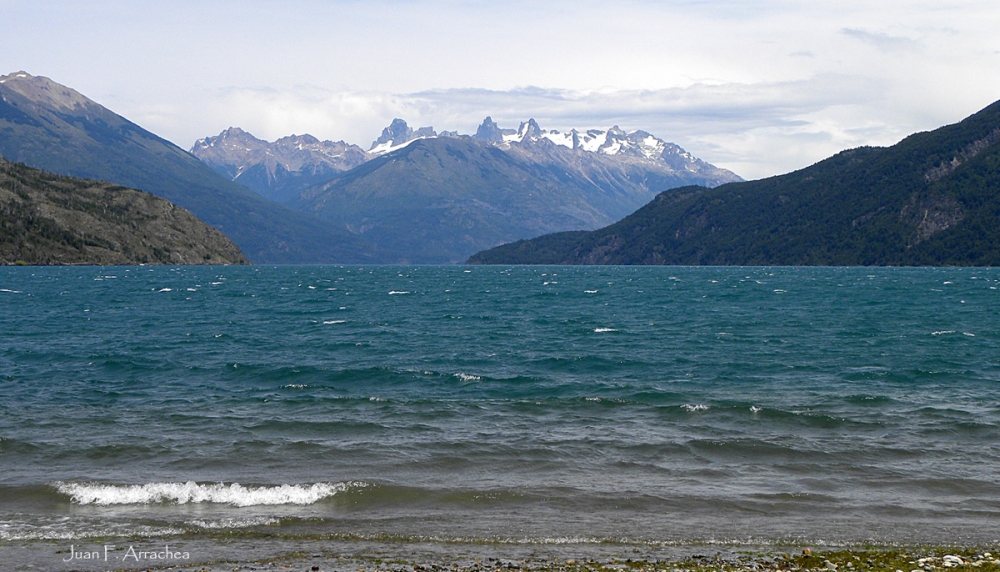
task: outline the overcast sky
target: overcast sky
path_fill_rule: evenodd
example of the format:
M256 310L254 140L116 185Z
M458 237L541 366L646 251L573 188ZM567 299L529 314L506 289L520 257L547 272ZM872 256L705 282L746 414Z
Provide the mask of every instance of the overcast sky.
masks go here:
M951 1L851 0L832 2L770 0L744 1L524 1L370 0L194 1L0 0L0 74L22 70L63 83L188 150L197 139L236 125L268 141L294 133L357 143L366 149L395 116L412 125L472 133L487 114L505 128L533 116L544 129L610 127L646 130L747 178L759 178L798 169L848 147L893 144L910 133L956 122L1000 98L1000 7L995 0Z

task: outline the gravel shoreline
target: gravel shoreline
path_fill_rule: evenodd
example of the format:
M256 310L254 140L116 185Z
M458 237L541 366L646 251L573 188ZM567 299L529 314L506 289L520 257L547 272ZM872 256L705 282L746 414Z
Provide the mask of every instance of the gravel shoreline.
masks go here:
M411 550L403 558L375 547L349 554L341 551L314 550L290 553L275 557L238 561L224 560L186 564L178 562L157 566L120 568L117 570L173 570L181 572L240 572L265 571L346 572L946 572L953 569L957 572L1000 572L1000 548L949 548L937 547L842 549L824 549L796 548L797 552L789 552L790 547L757 551L714 546L674 546L675 557L653 557L634 547L605 546L603 552L617 556L565 558L566 549L558 557L537 548L517 554L491 547L424 547L427 551ZM483 557L473 554L478 549ZM79 570L94 569L82 566Z
M772 541L657 543L586 539L551 542L458 541L428 538L419 540L340 538L326 536L288 538L219 534L174 537L169 539L111 538L84 543L55 540L12 542L0 541L0 571L95 572L147 570L189 572L305 571L310 572L953 572L1000 572L1000 541L977 545L936 543L932 545L874 544L817 545L800 542L776 543Z

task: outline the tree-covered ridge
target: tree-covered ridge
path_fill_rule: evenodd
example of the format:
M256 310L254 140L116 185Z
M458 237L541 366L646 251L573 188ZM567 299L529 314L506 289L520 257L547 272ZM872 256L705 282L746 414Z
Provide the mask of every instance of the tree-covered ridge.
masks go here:
M68 264L120 265L139 264L247 264L247 260L236 246L220 232L200 221L189 212L165 200L146 193L103 182L55 175L0 159L0 265L22 264L39 265Z
M957 124L911 136L889 148L866 147L845 151L800 171L757 181L727 184L714 189L687 187L661 193L649 204L615 224L593 232L576 235L556 234L506 245L472 256L470 263L749 265L1000 265L1000 101Z

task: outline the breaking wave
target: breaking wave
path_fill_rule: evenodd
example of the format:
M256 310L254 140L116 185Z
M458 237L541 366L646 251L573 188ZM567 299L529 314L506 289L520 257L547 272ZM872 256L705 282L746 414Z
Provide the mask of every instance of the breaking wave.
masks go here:
M241 507L260 505L308 505L349 490L366 487L366 482L319 483L304 485L245 486L238 483L226 484L222 483L204 484L189 481L184 483L149 483L141 485L113 485L89 483L73 483L57 482L52 484L59 493L69 496L73 502L83 505L122 505L164 503L186 504L207 503L225 504Z

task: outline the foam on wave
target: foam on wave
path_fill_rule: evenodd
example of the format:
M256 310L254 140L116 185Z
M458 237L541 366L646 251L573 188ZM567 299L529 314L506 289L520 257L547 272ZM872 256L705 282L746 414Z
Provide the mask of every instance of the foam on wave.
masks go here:
M71 497L72 502L84 505L90 504L106 506L111 505L146 504L170 502L179 504L214 503L243 507L259 505L308 505L351 489L368 486L361 482L319 483L305 485L245 486L235 483L200 484L193 481L182 483L149 483L141 485L110 485L90 483L73 483L57 482L52 484L60 493Z
M186 532L182 528L166 526L150 526L146 525L132 526L124 524L108 524L97 526L80 526L67 519L57 523L36 524L14 521L0 521L0 540L4 541L73 540L92 538L123 536L156 537L178 535Z
M271 517L258 517L245 519L229 518L214 521L200 520L187 521L186 524L204 529L235 529L262 526L268 526L281 523L279 519Z

